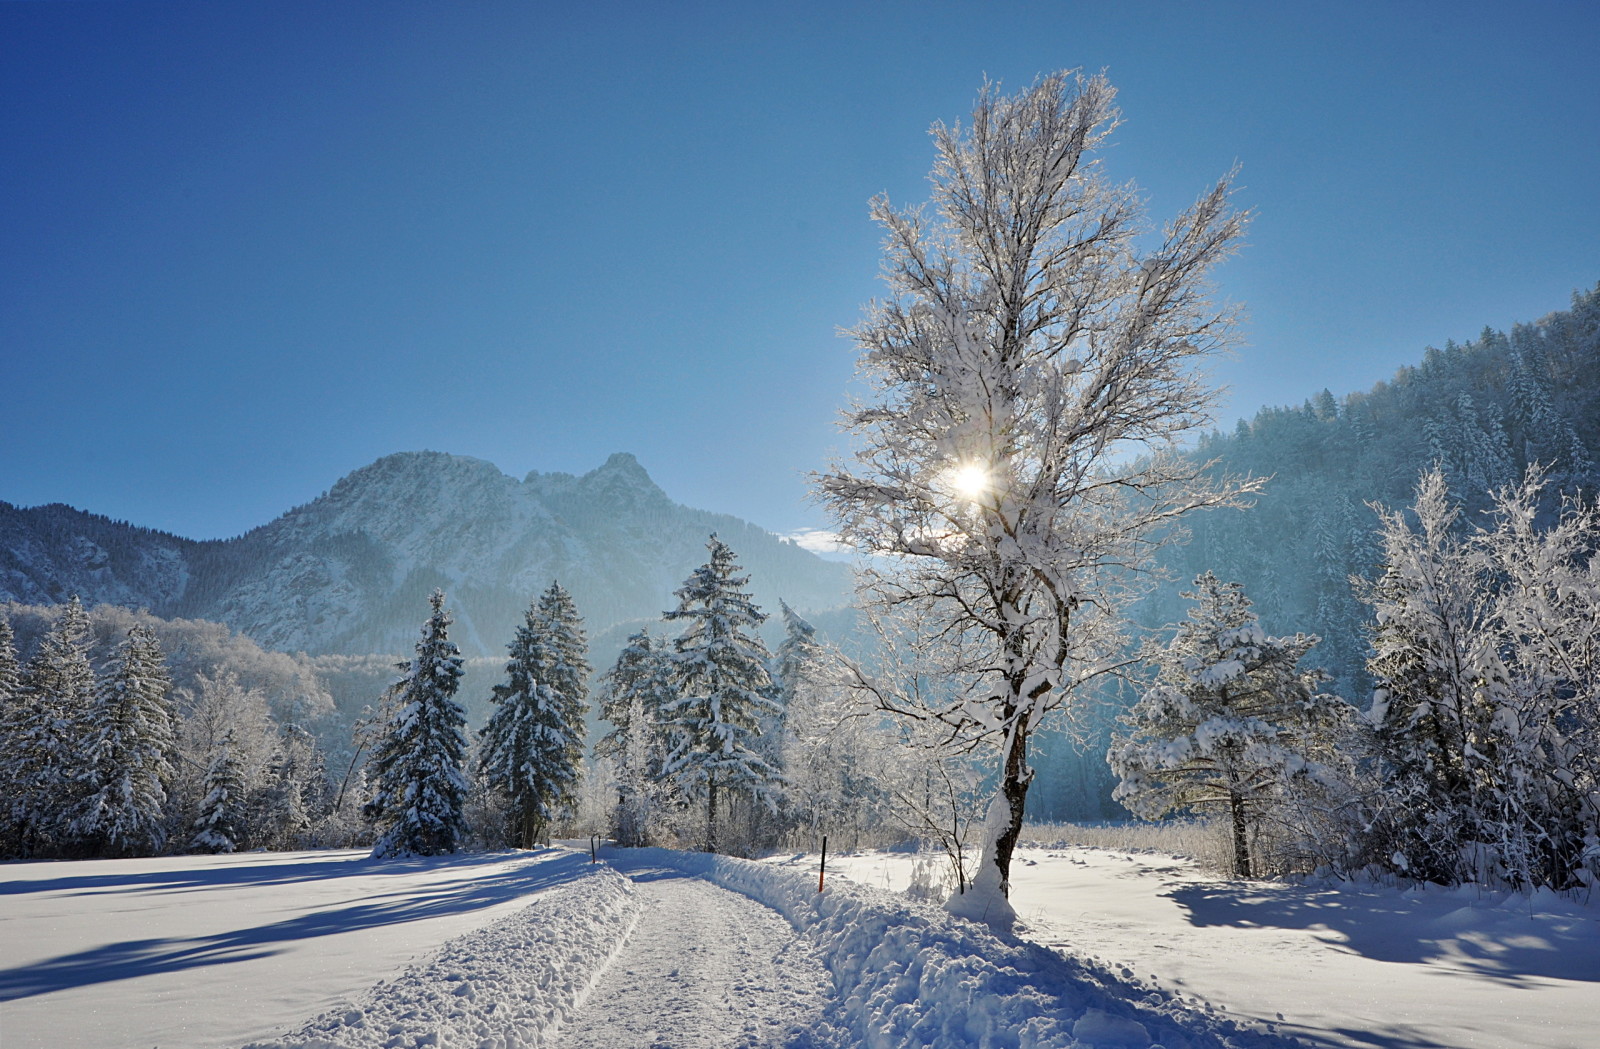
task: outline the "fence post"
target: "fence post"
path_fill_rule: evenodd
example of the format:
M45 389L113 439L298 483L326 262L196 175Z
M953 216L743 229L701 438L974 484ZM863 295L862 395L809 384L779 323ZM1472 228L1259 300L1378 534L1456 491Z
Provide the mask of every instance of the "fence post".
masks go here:
M827 835L822 836L821 857L821 861L819 868L818 893L824 892L824 883L827 852Z
M597 843L598 835L591 834L591 863L597 863Z

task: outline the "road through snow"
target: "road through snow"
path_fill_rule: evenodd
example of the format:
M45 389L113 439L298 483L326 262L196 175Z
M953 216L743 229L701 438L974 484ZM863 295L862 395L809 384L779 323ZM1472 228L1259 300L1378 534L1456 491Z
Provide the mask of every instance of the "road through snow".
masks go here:
M804 1040L803 1032L820 1022L829 982L811 947L775 910L675 869L635 863L620 855L606 857L632 880L644 909L632 934L596 984L582 1007L568 1020L556 1045L561 1049L617 1049L620 1045L642 1049L701 1049L787 1045Z

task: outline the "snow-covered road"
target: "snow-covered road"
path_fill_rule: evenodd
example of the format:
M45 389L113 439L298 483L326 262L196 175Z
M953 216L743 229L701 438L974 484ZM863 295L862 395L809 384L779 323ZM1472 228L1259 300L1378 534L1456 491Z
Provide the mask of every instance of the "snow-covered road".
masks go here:
M780 915L752 900L674 869L633 863L623 854L607 858L632 878L643 909L635 929L555 1044L562 1049L616 1049L620 1047L689 1049L786 1044L819 1017L828 987L828 977L808 945Z

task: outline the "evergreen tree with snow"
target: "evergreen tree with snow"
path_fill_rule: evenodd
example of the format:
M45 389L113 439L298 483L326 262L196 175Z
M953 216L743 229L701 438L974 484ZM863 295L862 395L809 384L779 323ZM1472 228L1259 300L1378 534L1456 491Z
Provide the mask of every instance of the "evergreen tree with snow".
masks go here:
M444 607L444 594L436 588L430 597L431 614L424 626L412 661L399 665L405 674L395 687L390 718L372 763L373 796L366 809L380 832L372 853L375 858L455 852L464 829L463 808L468 786L461 770L466 749L464 710L454 697L462 674L462 656L447 634L452 617Z
M673 644L672 681L676 696L662 713L669 732L669 747L662 773L673 779L686 797L703 800L706 807L705 850L717 852L719 804L727 791L743 792L769 806L779 775L757 747L761 721L779 713L769 672L770 654L756 632L766 617L751 600L732 549L713 533L707 545L711 557L675 592L680 604L665 617L686 624Z
M671 683L672 664L670 647L644 629L629 637L615 664L599 678L601 717L614 727L594 745L597 758L612 765L618 799L615 819L618 842L629 846L648 845L658 814L669 802L667 783L660 775L667 748L662 712L671 706L676 694Z
M91 846L97 854L117 856L152 854L162 846L164 809L173 772L170 758L175 751L174 710L170 699L171 681L160 645L150 628L136 624L119 645L99 686L90 719L90 737L86 755L88 796L81 803L71 828L73 835Z
M207 769L203 786L204 794L194 828L195 833L189 843L189 852L232 853L244 843L247 794L244 772L238 757L233 731L229 729L225 732Z
M575 604L560 583L555 581L529 610L511 643L506 683L493 687L494 710L482 734L480 772L490 789L509 805L512 841L520 848L534 848L548 825L572 804L581 770L588 677L587 642Z
M22 803L25 765L20 759L23 753L22 734L25 724L23 716L25 707L21 693L21 668L17 657L14 634L9 619L0 613L0 857L13 855L20 841L20 825L16 822L25 811Z
M21 673L8 745L14 772L11 820L16 851L23 856L71 847L70 817L87 792L85 758L95 697L95 674L89 657L92 635L88 618L77 596L71 597Z
M1339 735L1351 712L1341 699L1318 692L1322 671L1301 669L1299 662L1318 641L1314 636L1272 637L1263 632L1240 583L1224 583L1208 572L1196 579L1194 590L1184 595L1195 603L1168 646L1146 650L1157 676L1123 720L1130 731L1115 741L1107 757L1120 780L1114 796L1138 815L1155 819L1175 809L1219 809L1228 815L1236 875L1254 876L1249 830L1299 780L1335 782L1330 762Z

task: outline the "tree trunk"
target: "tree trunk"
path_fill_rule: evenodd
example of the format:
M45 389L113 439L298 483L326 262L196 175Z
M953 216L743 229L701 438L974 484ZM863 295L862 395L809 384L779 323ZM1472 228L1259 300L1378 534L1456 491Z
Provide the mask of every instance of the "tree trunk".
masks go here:
M717 829L717 802L718 790L715 782L708 783L707 808L706 852L713 853L718 852Z
M1236 777L1230 772L1229 802L1231 815L1234 852L1235 875L1242 878L1253 878L1247 836L1247 829L1243 798L1234 783Z
M1009 823L994 841L992 859L999 871L1001 891L1009 898L1009 875L1013 854L1023 826L1026 796L1033 777L1027 763L1027 734L1023 725L1019 724L1005 756L1000 788L1009 812Z

